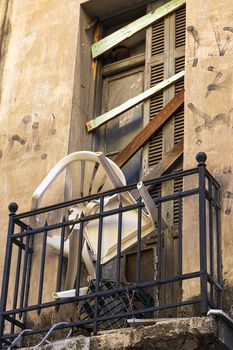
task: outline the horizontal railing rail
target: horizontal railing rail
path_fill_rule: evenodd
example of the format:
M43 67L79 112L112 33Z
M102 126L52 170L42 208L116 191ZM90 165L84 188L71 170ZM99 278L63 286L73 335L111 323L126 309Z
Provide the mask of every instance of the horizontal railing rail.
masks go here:
M21 219L30 217L36 215L64 208L73 206L80 203L84 202L84 196L83 198L79 198L60 203L33 210L18 214L15 214L15 219ZM175 171L175 172L170 174L164 175L156 179L144 181L144 186L154 186L159 185L167 181L174 180L186 177L194 174L198 174L198 168L191 168L193 169ZM120 193L126 191L131 191L135 190L137 184L135 183L123 187L115 188L114 190L110 190L102 193L101 196L106 197L104 196L109 196ZM89 201L101 198L99 194L93 194L95 195L86 196L85 201Z
M47 332L51 327L41 324L41 312L46 313L53 312L60 314L60 309L72 304L76 310L74 320L64 319L62 324L56 328L56 332L64 328L84 328L95 333L99 330L123 327L127 325L126 319L130 317L147 318L159 318L165 315L174 315L177 309L180 316L185 308L199 304L199 313L206 314L209 308L221 308L222 279L221 274L220 199L220 185L206 169L205 163L206 157L204 153L197 154L198 167L189 170L178 171L144 183L153 193L153 188L161 188L153 198L157 209L157 219L153 230L148 237L144 235L142 222L146 204L140 199L132 203L122 204L121 195L136 189L136 184L131 185L98 194L80 198L18 214L15 202L9 205L10 212L1 295L0 322L0 339L2 347L10 348L12 343L24 329L20 339ZM66 231L71 231L76 227L78 234L78 242L77 267L73 295L67 298L54 299L47 292L49 278L54 292L58 293L64 290L64 280L66 273L65 253ZM85 232L92 225L96 225L97 245L93 257L97 276L88 281L82 274L81 258L84 240L91 247ZM198 266L192 271L184 271L185 261L185 250L184 237L188 234L196 234L200 243L192 253L199 258ZM110 258L110 262L102 263L102 248L107 235L113 235L112 231L105 232L106 221L117 217L116 237L113 245L114 253ZM136 230L134 245L123 246L124 238L123 225L126 215L134 213ZM96 203L97 211L85 214L85 210L77 217L71 220L68 215L63 215L59 218L54 214L60 209L80 208L82 203ZM152 247L154 256L153 260L146 263L153 266L153 276L145 278L143 267L143 254L147 254L147 238L153 241ZM166 207L176 204L177 210L177 222L166 224ZM183 286L196 281L198 293L187 299L182 294ZM183 187L169 192L163 190L164 183L183 178ZM48 243L48 238L53 236L58 233L60 245L58 255L54 253ZM105 199L117 194L119 198L119 204L114 208L104 208ZM131 276L121 277L126 273L123 261L134 257ZM175 230L173 249L167 238L170 230ZM53 264L53 277L47 269L47 261ZM167 261L172 261L172 270L166 270ZM190 211L193 221L187 229ZM81 290L86 287L87 293L82 295ZM15 341L14 348L22 345ZM105 274L111 269L111 277ZM105 269L111 261L113 265ZM34 329L28 325L35 323ZM194 315L194 308L189 315ZM47 219L43 219L46 213Z

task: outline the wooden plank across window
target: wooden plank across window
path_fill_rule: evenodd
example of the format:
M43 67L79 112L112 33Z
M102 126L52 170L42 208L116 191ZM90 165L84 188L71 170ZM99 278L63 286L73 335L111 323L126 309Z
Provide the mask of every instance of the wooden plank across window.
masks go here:
M155 10L145 15L111 34L91 46L93 60L98 57L108 50L112 48L141 30L148 27L153 23L169 14L174 11L178 9L185 4L186 0L172 0L165 4L161 6Z
M183 140L181 140L168 152L160 162L155 165L143 179L143 181L149 180L157 178L161 176L172 167L177 160L182 156L183 152Z
M183 71L180 72L165 80L159 83L140 94L130 99L124 103L117 107L86 123L86 126L88 131L92 131L101 125L105 124L106 123L114 118L127 111L133 107L139 104L165 88L178 81L184 77L185 72Z
M110 75L119 73L145 64L145 54L143 53L122 60L106 65L102 68L102 76L105 77L109 76Z
M151 138L153 134L161 128L164 124L173 114L184 102L184 90L182 90L152 119L135 137L117 156L114 161L118 166L122 166Z
M142 181L150 180L158 178L164 174L167 171L180 159L183 154L183 140L181 140L165 155L163 159L158 162L149 172L148 175L143 178ZM135 199L139 199L139 195L138 190L133 190L131 193ZM147 188L150 189L150 188L151 187Z

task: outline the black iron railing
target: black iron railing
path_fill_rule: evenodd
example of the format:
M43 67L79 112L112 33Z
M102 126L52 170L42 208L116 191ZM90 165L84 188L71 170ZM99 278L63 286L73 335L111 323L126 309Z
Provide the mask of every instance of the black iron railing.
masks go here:
M155 238L156 256L155 266L156 274L153 279L145 281L141 275L141 254L142 248L141 217L144 204L140 199L132 205L124 206L120 205L115 209L104 211L104 199L108 196L119 193L135 190L136 184L106 192L99 195L94 195L19 214L16 213L18 208L14 202L9 205L9 223L2 285L0 319L0 338L2 346L9 347L20 332L26 329L31 318L35 320L40 317L40 313L51 309L58 313L62 305L73 304L80 309L74 320L64 319L59 328L76 327L84 327L95 332L101 329L123 327L126 319L131 317L144 318L160 317L160 311L176 308L182 308L196 304L200 306L200 312L206 314L209 308L221 308L221 292L222 288L221 275L220 224L220 187L218 183L206 169L205 162L206 156L203 152L197 155L198 167L188 170L180 171L145 182L146 186L151 188L178 179L183 179L183 187L176 193L160 194L155 198L158 214ZM46 261L48 252L47 241L47 236L59 231L61 239L60 254L58 258L54 255L54 261L58 261L54 272L56 276L53 291L62 291L62 277L65 271L64 254L65 229L75 224L79 224L80 239L78 259L79 259L74 296L67 299L49 300L46 290ZM137 242L135 246L136 263L134 284L121 279L122 258L121 243L121 233L122 217L126 211L137 209L138 215L138 223ZM99 220L98 243L96 262L96 279L88 282L88 291L86 295L79 295L81 284L81 254L83 235L85 223L93 220ZM166 242L163 237L162 222L164 207L168 202L178 202L177 251L177 262L174 273L168 275L164 274L162 252L163 246ZM113 215L118 215L118 231L117 254L115 260L115 274L113 279L103 278L101 260L102 233L104 218ZM100 209L96 214L79 217L71 222L65 217L52 223L48 220L43 224L39 224L38 218L49 213L51 218L53 213L61 209L69 208L84 202L88 202L99 199ZM183 272L185 263L183 238L187 233L187 221L186 216L191 212L196 214L196 220L188 223L188 235L197 235L200 244L193 251L193 256L198 256L198 268L193 271ZM186 299L182 298L166 301L161 301L159 294L162 288L168 288L172 285L177 285L182 291L182 283L196 280L199 291L194 297ZM23 336L42 334L51 328L42 324L25 332ZM32 266L37 258L37 275L32 274ZM196 198L191 207L189 203L190 198ZM186 219L186 228L184 231L184 223ZM155 291L154 295L151 290Z

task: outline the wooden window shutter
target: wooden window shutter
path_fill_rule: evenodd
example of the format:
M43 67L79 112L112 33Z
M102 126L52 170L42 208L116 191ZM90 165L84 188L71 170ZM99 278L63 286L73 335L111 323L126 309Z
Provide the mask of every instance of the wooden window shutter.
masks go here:
M184 50L185 46L186 18L186 10L185 6L175 12L175 45L176 49L180 48L183 49L178 57L175 58L175 72L177 73L185 68L185 59ZM174 144L178 143L184 136L184 106L175 114L174 121ZM173 224L178 224L178 202L176 199L173 204ZM174 193L177 193L183 189L183 179L178 179L174 181ZM179 91L184 88L184 79L175 84L175 94ZM180 168L184 168L182 163L177 166Z
M183 105L175 115L174 128L174 141L175 145L177 143L182 139L183 139L184 133L184 107ZM175 72L179 72L184 69L185 63L185 56L178 58L175 61ZM181 80L181 81L175 84L175 93L177 93L182 89L184 88L184 80Z
M185 5L172 14L162 19L153 25L148 29L147 38L146 60L148 77L146 77L146 86L148 88L174 74L179 72L184 69L185 63L185 28L186 26ZM182 139L184 135L184 109L183 107L178 110L174 116L151 140L145 149L144 156L144 170L149 169L158 163L170 149ZM167 89L162 93L151 98L147 108L145 108L145 123L155 117L162 107L168 103L177 92L184 88L184 81L182 80L173 86ZM173 205L170 209L170 224L177 223L177 201L174 201ZM158 6L167 2L166 0L162 0L151 4L149 10L153 10ZM176 179L173 184L174 192L182 188L182 183ZM159 191L166 193L166 189L157 188L158 186L151 191L155 197ZM179 168L182 168L182 164L179 164Z
M151 52L152 57L162 54L164 54L164 45L165 41L164 32L164 19L162 19L152 26ZM151 167L159 162L162 158L162 130L150 141L149 146L148 161L149 167ZM161 64L156 64L151 66L150 83L150 87L164 80L164 67L163 63L159 63ZM163 92L153 97L150 101L150 111L149 120L153 119L163 107Z
M152 52L152 56L154 56L158 54L164 53L164 44L165 40L164 33L164 19L161 19L152 26L152 46L151 48Z
M185 35L186 29L185 31L186 15L186 10L185 6L175 12L175 48L183 48L182 52L181 50L181 55L175 58L175 73L177 73L181 71L185 68L185 58L184 54L185 42ZM174 128L175 129L174 136L174 142L175 144L179 142L183 137L184 133L184 107L183 107L176 113L175 117L175 121ZM184 88L184 80L180 80L179 82L175 84L175 94L179 91Z
M150 69L150 87L164 80L164 65L163 60L165 49L165 19L163 18L152 26L151 33L151 62L155 61L155 64L152 63ZM163 148L163 139L162 130L160 130L152 139L149 143L148 154L148 164L149 168L153 166L159 162L162 158ZM164 106L164 100L163 98L164 94L163 92L150 99L149 121L150 120L155 117L158 113Z
M174 200L173 205L173 223L174 225L178 224L178 200ZM179 193L177 192L182 191L183 187L183 180L181 177L180 179L176 179L174 182L174 190L173 188L174 193Z
M160 130L153 139L149 142L149 146L148 159L149 167L151 167L159 162L162 158L162 130ZM163 107L163 92L154 96L150 101L150 111L149 120L150 120L155 117L158 113ZM159 65L152 66L151 69L151 86L155 85L155 84L160 82L163 81L164 73L164 68L163 64L157 64Z
M185 35L186 29L185 31L186 23L186 7L184 6L175 12L175 34L176 32L175 41L175 46L176 48L180 47L185 46Z
M163 18L150 27L149 31L151 39L149 45L149 50L147 50L147 59L149 63L149 75L148 82L149 88L165 79L164 66L165 44L165 18ZM147 148L147 164L148 168L151 168L158 163L162 159L163 155L163 130L161 129L150 141ZM149 104L149 116L148 121L154 118L160 111L164 105L164 92L161 92L150 99ZM154 186L150 192L153 198L156 198L161 192L161 186ZM157 7L167 2L165 1L161 1L150 9L154 10Z

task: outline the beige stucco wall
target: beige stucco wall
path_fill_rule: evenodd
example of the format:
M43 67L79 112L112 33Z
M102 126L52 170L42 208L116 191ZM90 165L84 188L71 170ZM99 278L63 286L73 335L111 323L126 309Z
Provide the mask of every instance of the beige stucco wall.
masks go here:
M207 166L220 183L222 187L222 216L221 220L222 234L223 269L223 276L226 286L224 299L229 311L233 312L232 306L233 286L233 257L232 253L233 201L233 144L232 140L233 132L233 28L232 20L233 12L233 0L187 0L187 34L185 92L185 124L184 159L185 169L196 165L195 154L200 151L207 152ZM193 219L194 212L191 207L186 206L184 247L186 254L184 264L187 271L192 269L197 262L198 256L193 253L198 244L198 240L194 230ZM186 294L192 294L190 287Z
M78 39L79 21L79 8L77 0L15 0L9 0L8 10L4 21L5 25L1 54L0 101L0 163L1 167L0 176L0 245L1 249L0 258L0 281L2 274L8 216L8 203L14 201L18 203L20 212L30 209L32 192L55 163L68 153L70 126L72 107Z

